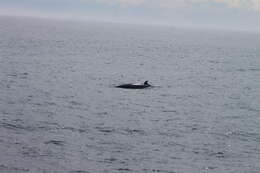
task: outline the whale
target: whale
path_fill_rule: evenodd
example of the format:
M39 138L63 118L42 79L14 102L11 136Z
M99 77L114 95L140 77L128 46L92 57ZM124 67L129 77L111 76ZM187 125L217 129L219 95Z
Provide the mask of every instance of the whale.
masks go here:
M152 86L147 82L149 81L144 81L146 82L139 84L141 83L131 84L124 84L116 86L117 88L130 89L142 89L147 88Z

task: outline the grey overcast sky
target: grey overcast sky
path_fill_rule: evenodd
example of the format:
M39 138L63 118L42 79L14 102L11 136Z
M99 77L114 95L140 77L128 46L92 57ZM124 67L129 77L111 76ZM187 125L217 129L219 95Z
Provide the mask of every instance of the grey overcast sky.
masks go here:
M204 27L229 29L248 30L260 31L260 0L0 0L0 15L45 17L62 18L66 18L78 20L105 21L132 23L154 24L178 26Z

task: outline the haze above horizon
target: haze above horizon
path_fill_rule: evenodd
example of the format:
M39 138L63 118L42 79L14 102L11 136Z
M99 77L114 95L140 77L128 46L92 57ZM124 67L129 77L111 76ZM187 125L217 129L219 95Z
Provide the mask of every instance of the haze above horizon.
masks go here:
M103 21L108 22L115 22L162 25L179 26L206 28L227 29L260 31L260 0L162 0L158 1L154 0L36 0L0 0L0 15L21 16L43 17L52 18L57 18L77 20Z

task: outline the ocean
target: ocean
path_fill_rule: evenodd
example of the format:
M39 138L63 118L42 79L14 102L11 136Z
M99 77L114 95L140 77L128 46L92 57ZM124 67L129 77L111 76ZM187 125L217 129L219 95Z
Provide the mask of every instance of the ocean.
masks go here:
M71 21L1 16L0 21L0 173L7 173L202 173L260 173L260 33L253 33L242 31L232 31L182 28L161 26ZM140 90L129 90L113 87L123 83L143 82L147 80L156 87Z

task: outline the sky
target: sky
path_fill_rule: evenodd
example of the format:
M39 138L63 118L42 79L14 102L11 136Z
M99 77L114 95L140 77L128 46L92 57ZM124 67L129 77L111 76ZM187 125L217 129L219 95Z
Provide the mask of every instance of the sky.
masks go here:
M213 28L260 31L260 0L0 0L0 15L19 16L27 16L42 17L59 18L81 20L115 22L131 23L152 24L179 26L202 28Z

